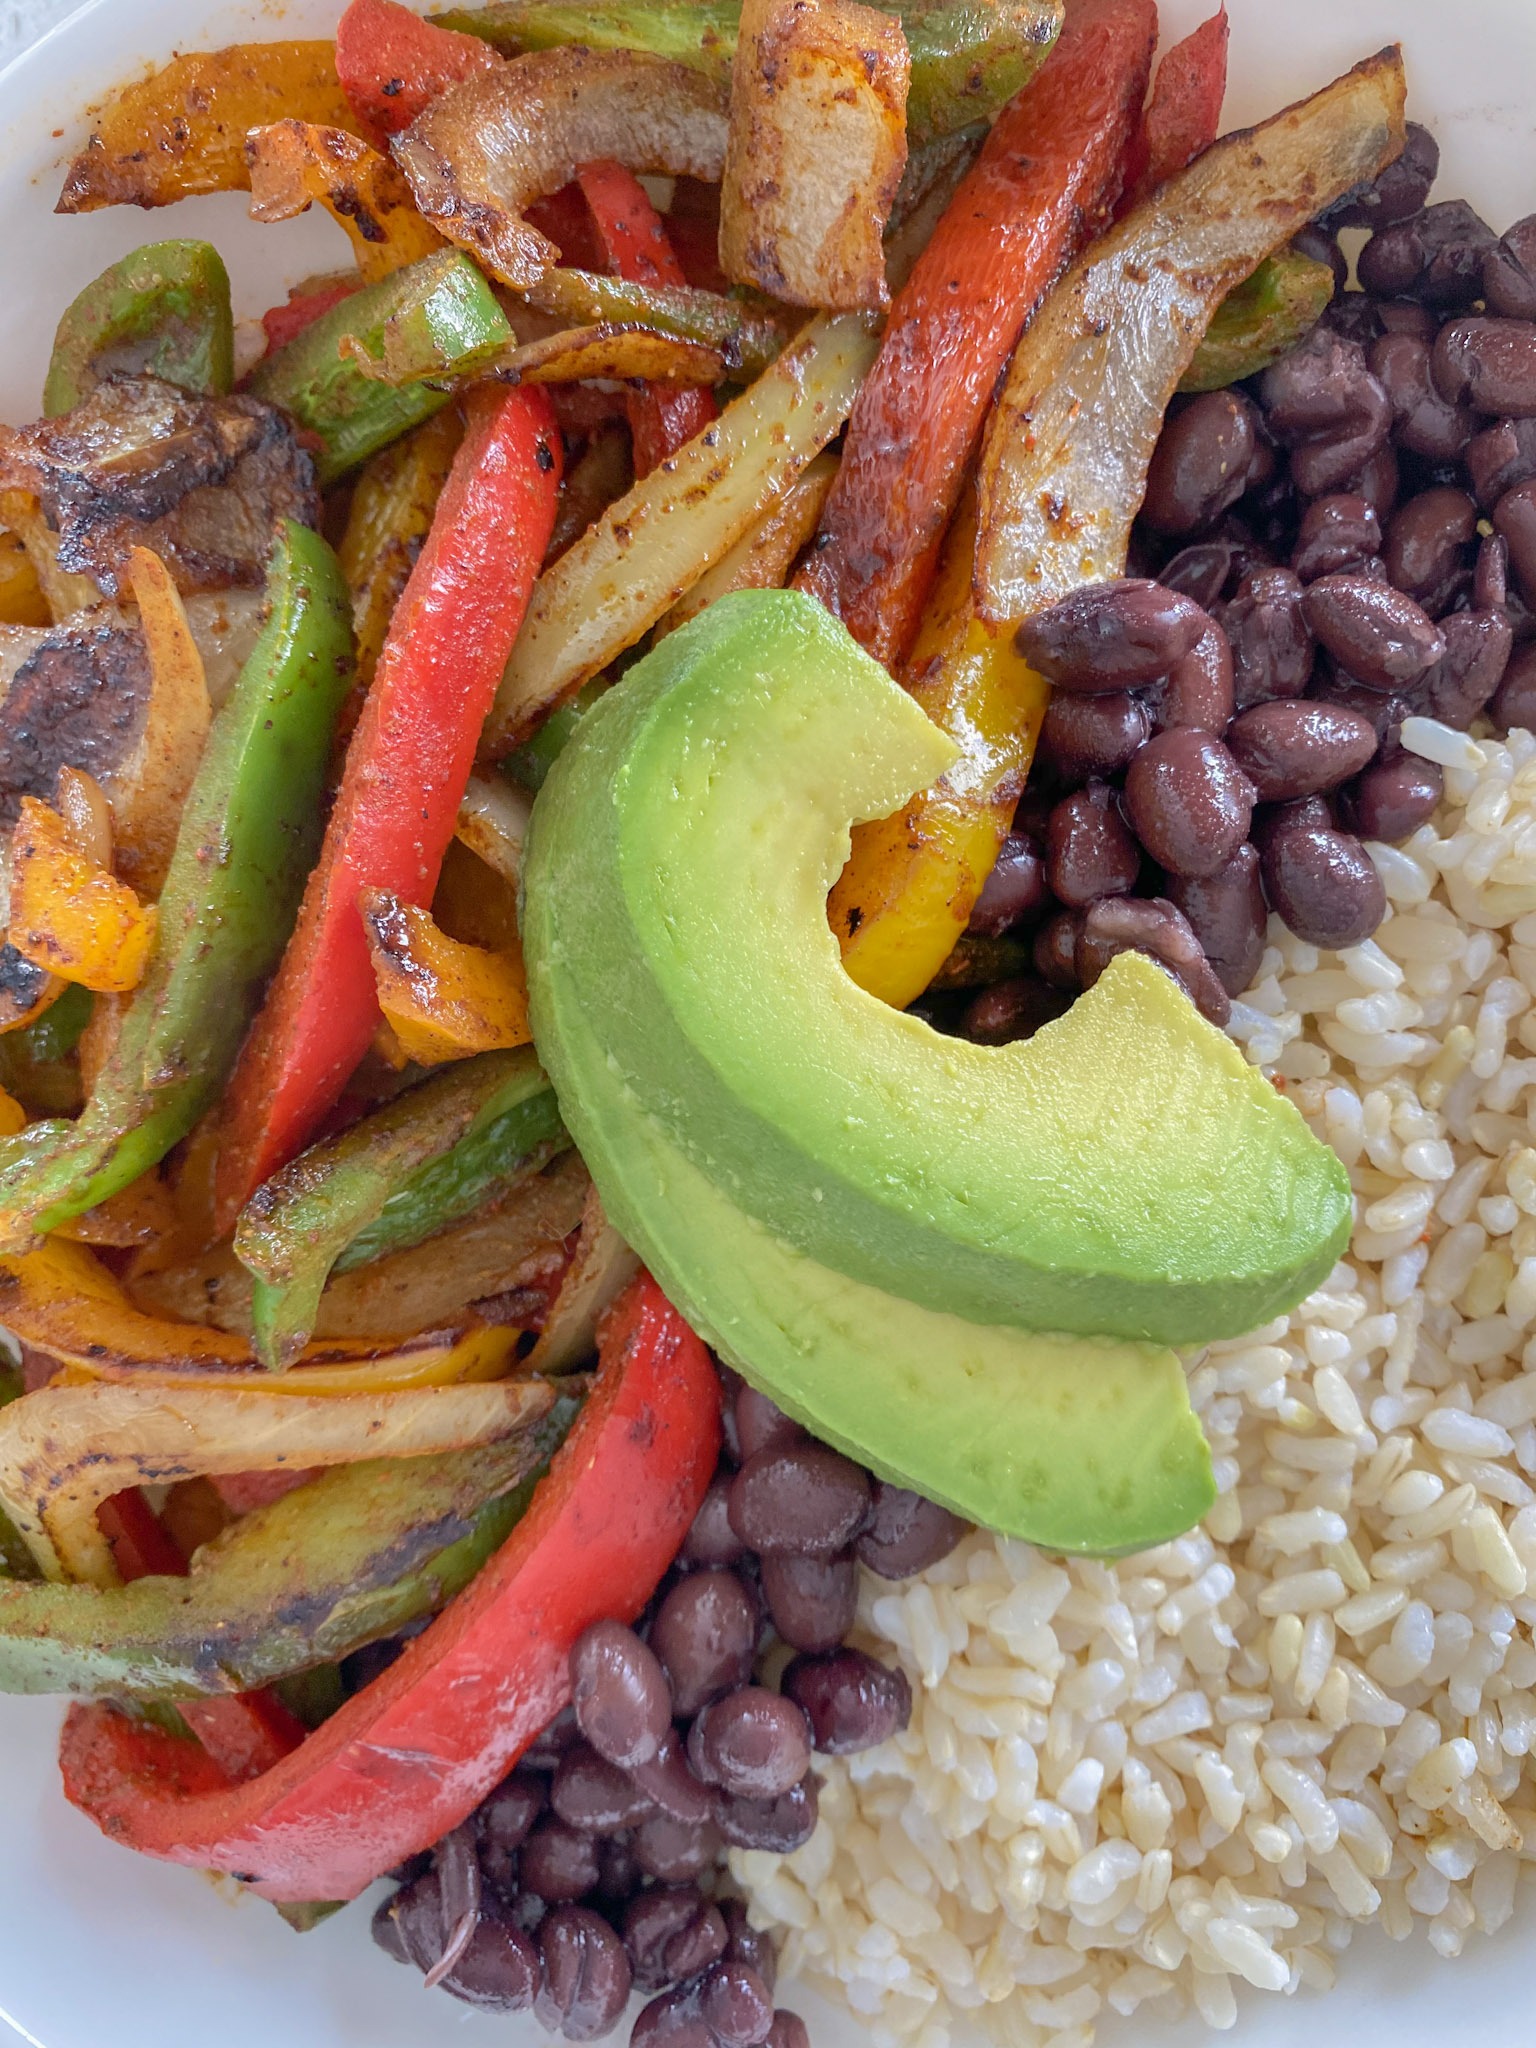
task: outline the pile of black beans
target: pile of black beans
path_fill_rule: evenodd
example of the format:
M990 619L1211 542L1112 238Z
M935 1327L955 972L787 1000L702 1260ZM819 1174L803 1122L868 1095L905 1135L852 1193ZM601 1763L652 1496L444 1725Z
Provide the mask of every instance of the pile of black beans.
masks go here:
M1463 202L1426 204L1439 159L1432 137L1416 126L1401 160L1300 237L1299 247L1333 265L1339 288L1321 323L1295 350L1245 385L1175 401L1155 454L1126 579L1078 592L1024 626L1020 648L1054 686L1031 778L1000 859L975 908L973 937L1031 936L1033 969L972 999L959 1028L984 1043L1026 1036L1127 948L1154 956L1217 1023L1257 971L1270 912L1319 948L1359 944L1385 915L1385 893L1363 841L1403 842L1431 816L1442 794L1442 770L1402 747L1401 725L1415 714L1464 730L1477 719L1536 727L1536 215L1498 236ZM1368 227L1351 289L1336 232Z
M550 2031L584 2043L616 2029L634 1991L651 1997L632 2028L635 2048L808 2048L804 2022L773 2004L776 1957L770 1940L750 1927L741 1903L718 1892L728 1846L789 1852L809 1839L818 1819L813 1754L854 1754L904 1729L912 1705L906 1677L843 1643L855 1617L858 1561L887 1578L906 1578L948 1554L965 1526L937 1505L881 1481L811 1437L770 1401L723 1373L725 1454L675 1565L636 1628L605 1621L587 1629L570 1656L572 1702L468 1821L407 1869L373 1920L378 1944L466 2003L498 2013L531 2010Z

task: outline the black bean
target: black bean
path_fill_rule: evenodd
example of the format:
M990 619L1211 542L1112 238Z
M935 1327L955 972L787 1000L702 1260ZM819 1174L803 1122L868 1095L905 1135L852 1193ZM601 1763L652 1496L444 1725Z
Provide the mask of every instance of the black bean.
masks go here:
M1377 228L1417 213L1424 205L1439 168L1439 147L1432 134L1418 123L1407 123L1405 147L1394 161L1375 179L1349 192L1328 211L1328 225Z
M1506 419L1485 428L1469 441L1463 454L1478 502L1487 509L1493 507L1508 489L1536 476L1536 421Z
M618 1935L599 1914L579 1906L564 1906L548 1915L539 1928L539 1948L545 1980L535 2003L535 2015L545 2028L577 2043L598 2040L613 2030L623 2012L632 1987L629 1961Z
M1046 835L1046 874L1053 895L1065 905L1076 909L1103 895L1125 892L1134 885L1140 870L1140 853L1122 818L1112 790L1103 782L1091 782L1087 788L1064 799L1051 813Z
M595 1898L605 1911L621 1908L644 1884L644 1875L634 1855L631 1838L626 1831L600 1838L598 1844L599 1877Z
M665 1992L644 2006L636 2018L631 2034L630 2048L719 2048L716 2037L699 2012L693 1987L684 1986Z
M402 1891L396 1891L382 1901L374 1913L370 1925L373 1941L397 1962L410 1964L413 1960L398 1921L404 1895Z
M551 1783L550 1802L556 1816L568 1826L591 1833L607 1833L631 1827L653 1809L652 1803L625 1771L585 1744L571 1748L562 1758Z
M612 1620L590 1626L573 1647L570 1659L573 1705L579 1729L595 1751L623 1769L652 1758L672 1718L664 1675L655 1653L630 1629Z
M728 1934L727 1957L733 1961L744 1963L755 1969L771 1992L774 1988L777 1976L778 1958L772 1936L751 1926L746 1906L739 1899L729 1899L720 1903Z
M1250 572L1240 584L1235 598L1221 610L1220 620L1231 650L1234 673L1234 701L1237 709L1276 698L1299 696L1306 687L1314 662L1314 645L1302 611L1303 584L1289 569L1267 568Z
M817 1780L809 1773L798 1785L776 1799L765 1803L721 1795L717 1802L716 1815L719 1833L731 1846L789 1854L809 1840L815 1829L818 1816Z
M1094 985L1113 959L1124 952L1139 952L1161 966L1210 1020L1223 1027L1230 1018L1230 1001L1224 988L1206 960L1198 939L1180 911L1166 898L1143 899L1115 898L1093 906L1087 913L1079 940L1077 962L1080 981L1085 989Z
M1188 921L1211 967L1229 996L1237 996L1251 985L1263 954L1267 916L1260 878L1258 849L1246 842L1238 847L1224 867L1210 877L1168 877L1167 895Z
M807 1442L807 1432L768 1397L743 1382L736 1395L735 1402L739 1461L743 1463L759 1451L770 1447Z
M1150 687L1147 696L1154 733L1180 728L1196 728L1220 737L1233 713L1235 698L1234 670L1231 650L1223 628L1214 620L1191 653L1178 662L1163 681Z
M999 936L1041 913L1047 900L1043 849L1037 840L1022 832L1011 832L1004 840L997 859L977 898L966 930L979 936ZM1083 709L1116 702L1117 698L1077 699L1058 696L1047 711L1046 726L1059 706L1068 705Z
M1445 650L1444 636L1413 599L1383 583L1355 572L1322 578L1309 587L1302 601L1304 614L1314 635L1357 681L1385 691L1416 678L1441 658Z
M440 1954L426 1972L426 1987L433 1988L454 1968L471 1939L480 1916L482 1900L482 1878L475 1827L472 1819L457 1826L434 1847L433 1856L439 1887L442 1945Z
M1127 818L1143 846L1161 866L1176 874L1206 875L1218 872L1246 836L1254 799L1251 786L1224 744L1205 733L1175 729L1153 739L1138 753L1127 774L1124 796Z
M772 2026L765 2044L765 2048L811 2048L809 2032L805 2022L795 2013L786 2009L780 2009L775 2012Z
M1483 295L1490 313L1514 319L1536 320L1536 216L1528 216L1515 224L1484 254L1482 272Z
M1260 806L1256 809L1251 838L1260 855L1265 855L1280 836L1292 830L1335 830L1338 822L1333 804L1328 797L1316 796L1278 805Z
M1220 390L1204 393L1169 414L1151 460L1141 514L1146 526L1163 535L1183 537L1210 527L1246 490L1256 441L1257 412L1251 401L1236 391Z
M1485 536L1478 545L1472 599L1474 609L1495 610L1504 608L1508 600L1508 546L1502 536L1495 533Z
M1439 329L1439 318L1428 308L1412 300L1371 300L1379 333L1407 333L1432 346Z
M1290 474L1296 489L1306 498L1346 488L1388 439L1392 425L1392 408L1385 392L1375 378L1368 376L1355 392L1356 410L1350 426L1335 435L1322 435L1292 447L1289 462Z
M1297 253L1314 261L1328 264L1334 274L1336 294L1345 291L1348 279L1348 262L1331 227L1315 221L1305 226L1292 237L1290 246Z
M1298 828L1279 832L1263 853L1263 879L1270 904L1299 939L1319 947L1342 948L1359 944L1376 930L1387 908L1383 885L1360 839L1337 831Z
M1382 526L1374 507L1365 498L1353 493L1335 493L1313 501L1303 516L1291 560L1293 571L1305 583L1323 575L1357 567L1381 552Z
M1445 307L1469 305L1481 294L1483 254L1495 243L1492 231L1464 201L1446 201L1425 207L1418 213L1382 228L1366 243L1357 260L1357 274L1364 290L1387 297L1410 296L1430 305Z
M1262 374L1258 389L1269 429L1282 444L1290 447L1321 436L1334 437L1351 432L1360 420L1360 392L1370 379L1363 350L1327 326L1319 326Z
M1531 641L1517 649L1512 656L1500 686L1489 708L1490 719L1502 731L1517 728L1536 731L1536 641Z
M800 1444L769 1447L748 1457L732 1484L730 1507L732 1526L749 1548L763 1554L831 1554L851 1542L866 1517L871 1485L866 1471L829 1447L808 1440Z
M1227 735L1228 747L1263 802L1287 801L1336 787L1364 768L1376 751L1377 737L1370 723L1355 713L1335 706L1305 700L1284 700L1251 708L1235 719Z
M1060 912L1048 920L1036 935L1032 946L1032 959L1036 971L1049 988L1060 991L1076 991L1075 955L1077 934L1081 921L1080 913Z
M844 1648L824 1655L795 1657L782 1678L782 1691L802 1709L811 1728L814 1748L825 1754L853 1754L875 1746L905 1729L911 1716L911 1689L904 1674L881 1664L856 1649Z
M657 1756L645 1765L637 1767L634 1774L636 1782L666 1817L694 1826L704 1823L712 1813L711 1793L689 1771L682 1742L674 1730L669 1729Z
M1446 461L1458 458L1473 437L1479 422L1474 411L1448 401L1436 386L1432 373L1432 348L1425 340L1407 333L1386 334L1372 345L1369 356L1370 367L1386 391L1393 408L1395 435L1400 446L1429 460Z
M1058 692L1052 696L1041 728L1037 756L1041 769L1069 789L1095 777L1109 776L1123 768L1151 732L1151 719L1145 704L1128 690L1089 696ZM1034 859L1038 883L1029 892L1033 909L1044 905L1046 890L1044 866L1031 841L1020 842Z
M707 1701L750 1677L760 1623L756 1604L736 1574L724 1570L689 1573L666 1593L651 1625L651 1643L666 1674L674 1713L688 1719ZM770 1449L756 1455L771 1458L779 1454Z
M521 1850L518 1873L523 1887L551 1905L579 1900L596 1887L600 1874L595 1840L591 1834L572 1828L557 1819L544 1819L532 1830Z
M1442 396L1451 404L1466 404L1479 412L1517 418L1536 418L1536 328L1526 321L1473 316L1451 322L1442 328L1432 354L1433 377Z
M1442 586L1464 561L1464 551L1476 535L1477 509L1471 497L1453 486L1434 486L1405 501L1394 514L1388 526L1384 558L1392 583L1416 599L1423 599Z
M509 1776L482 1804L477 1815L481 1867L489 1881L509 1893L515 1882L517 1852L546 1806L545 1782L528 1771L518 1771Z
M1513 636L1509 620L1501 609L1455 613L1441 623L1446 642L1445 656L1407 694L1411 709L1459 729L1466 729L1494 695L1501 682L1512 652Z
M703 1708L689 1729L688 1756L696 1776L735 1797L767 1802L778 1797L802 1779L809 1764L810 1734L804 1715L792 1701L759 1686L744 1686Z
M766 2041L774 2019L771 1991L750 1965L726 1960L710 1969L699 1987L699 2011L722 2048L757 2048Z
M524 1769L548 1771L553 1769L566 1748L582 1738L582 1732L576 1720L574 1708L567 1705L546 1727L522 1757L521 1764Z
M1438 765L1405 752L1392 760L1379 762L1367 768L1345 794L1350 824L1361 837L1396 845L1410 837L1434 812L1443 793L1443 774Z
M1404 696L1384 693L1361 684L1337 668L1330 657L1325 656L1320 662L1307 692L1309 701L1333 704L1362 716L1371 724L1379 746L1387 742L1389 736L1408 714L1410 708Z
M633 1851L639 1866L649 1875L665 1883L683 1883L693 1881L716 1863L721 1844L721 1833L712 1821L686 1822L664 1813L648 1817L634 1832Z
M978 1044L1003 1045L1033 1036L1043 1025L1063 1015L1068 1005L1063 995L1032 974L1010 978L980 992L967 1007L961 1021L962 1034Z
M1347 480L1343 488L1363 498L1376 512L1378 519L1385 520L1396 502L1400 485L1400 473L1396 454L1390 442L1383 443L1355 476Z
M854 1622L857 1599L857 1572L851 1556L830 1556L765 1556L761 1563L763 1592L773 1624L784 1641L803 1651L823 1651L840 1643Z
M623 1937L636 1990L651 1992L697 1974L726 1954L729 1940L726 1922L720 1910L694 1886L657 1888L643 1892L630 1901L623 1919Z
M738 1561L744 1553L744 1547L730 1526L728 1509L730 1474L722 1471L712 1480L680 1553L680 1563L712 1570L727 1567Z
M1536 475L1506 490L1496 504L1492 515L1495 529L1504 539L1508 548L1510 565L1527 604L1536 603Z
M879 1576L895 1581L924 1571L950 1553L967 1532L967 1524L944 1507L912 1491L882 1480L875 1483L870 1518L856 1545L858 1558Z
M1157 579L1167 587L1181 592L1206 609L1221 599L1238 574L1239 548L1233 540L1220 535L1185 546L1164 565Z
M477 2009L497 2013L513 2013L527 2010L534 2003L542 1978L541 1958L535 1943L504 1908L494 1907L480 1914L473 1932L453 1968L440 1980L440 1988Z
M1379 302L1358 291L1338 291L1322 316L1327 325L1345 340L1367 348L1382 330L1379 315Z
M1162 676L1195 645L1209 621L1201 608L1178 592L1143 579L1128 578L1081 588L1023 623L1018 632L1018 647L1025 660L1042 675L1064 689L1092 693L1138 687Z

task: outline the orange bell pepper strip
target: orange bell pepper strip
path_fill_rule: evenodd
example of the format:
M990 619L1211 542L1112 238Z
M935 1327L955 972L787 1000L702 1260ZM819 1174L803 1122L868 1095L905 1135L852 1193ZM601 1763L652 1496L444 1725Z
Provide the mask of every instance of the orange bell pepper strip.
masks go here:
M228 1088L217 1178L219 1230L228 1230L256 1187L297 1153L338 1098L381 1022L377 990L358 901L361 889L379 886L418 906L430 903L486 718L522 621L553 525L561 471L561 440L547 399L536 386L479 391L469 400L469 424L425 544L399 605L348 755L318 865L311 875L295 930Z
M531 1042L526 981L520 950L494 950L447 936L426 910L403 903L386 890L363 890L360 903L384 1019L407 1058L423 1066L461 1059L475 1053L518 1047Z
M1159 66L1152 92L1128 157L1125 190L1118 211L1125 213L1169 177L1183 169L1218 138L1227 78L1229 24L1224 3L1217 12L1164 54Z
M60 815L36 798L22 797L11 850L10 942L23 956L61 978L102 992L123 992L137 987L147 965L157 926L157 912L95 859L78 851Z
M107 1704L72 1709L60 1743L66 1797L116 1841L167 1861L240 1874L261 1894L277 1900L351 1899L402 1858L432 1845L466 1817L570 1699L569 1651L586 1628L599 1619L631 1620L641 1611L680 1545L713 1474L720 1442L718 1383L708 1352L644 1275L612 1311L600 1335L600 1369L592 1394L520 1523L471 1584L392 1665L265 1776L235 1786L197 1746Z
M362 281L370 284L444 248L443 240L418 211L406 180L393 161L356 136L339 129L288 118L252 131L246 142L253 218L270 224L298 216L318 201L347 234Z
M0 529L0 625L40 627L51 623L52 616L31 559L20 537L12 532Z
M609 159L578 166L576 181L588 205L609 272L628 283L682 287L688 282L661 220L635 175L625 166ZM715 419L719 411L711 391L700 386L673 387L653 382L628 395L627 408L631 425L635 478L642 478Z
M286 117L353 130L359 125L337 78L333 44L317 40L242 44L216 51L181 54L151 75L113 95L95 119L88 147L72 160L56 210L69 215L120 203L157 208L198 194L247 189L249 178L244 146L249 131Z
M961 757L936 786L913 797L896 817L855 828L850 861L829 897L829 914L849 974L860 986L896 1008L905 1008L927 989L963 933L1007 832L1023 788L1048 699L1048 685L1017 655L1011 630L995 630L976 617L970 597L977 509L970 493L946 545L940 575L905 677L907 688L933 720L961 744Z
M395 0L352 0L337 25L335 52L336 71L357 118L384 137L402 132L448 86L505 62L486 42L474 36L442 29Z
M1157 32L1154 0L1071 0L1061 37L1033 80L1006 105L892 308L881 352L852 407L839 477L824 511L815 547L795 581L848 625L859 643L894 670L908 653L996 382L1035 304L1106 219L1119 191L1123 162L1141 110Z

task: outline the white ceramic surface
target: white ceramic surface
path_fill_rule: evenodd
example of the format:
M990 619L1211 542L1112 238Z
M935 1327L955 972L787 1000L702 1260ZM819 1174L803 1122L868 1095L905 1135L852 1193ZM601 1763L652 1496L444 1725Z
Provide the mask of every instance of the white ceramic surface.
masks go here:
M371 1947L362 1906L299 1939L265 1906L110 1846L60 1799L54 1761L55 1703L0 1700L0 2043L14 2037L40 2048L205 2048L528 2048L543 2036L531 2023L490 2020L431 1994ZM82 111L101 93L174 50L243 38L327 32L341 0L239 5L239 0L93 0L0 77L0 419L34 415L54 324L63 304L107 262L158 231L212 236L229 259L240 315L255 315L296 278L346 260L339 230L315 217L277 229L253 226L235 197L197 201L155 224L128 210L61 221L51 211L60 165L83 132ZM1395 38L1408 48L1414 113L1434 126L1444 151L1440 196L1466 196L1499 225L1536 207L1536 0L1228 0L1233 19L1231 119L1253 120ZM1379 1936L1360 1941L1342 1962L1340 1987L1326 1998L1246 1998L1233 2038L1240 2048L1327 2048L1517 2048L1536 2039L1530 1945L1536 1926L1536 1889L1506 1931L1448 1965L1419 1942L1397 1949ZM1204 2030L1143 2020L1104 2028L1102 2048L1195 2048ZM866 2034L789 1988L785 1996L811 2019L817 2048L856 2048ZM1165 31L1181 35L1208 11L1209 0L1165 0Z

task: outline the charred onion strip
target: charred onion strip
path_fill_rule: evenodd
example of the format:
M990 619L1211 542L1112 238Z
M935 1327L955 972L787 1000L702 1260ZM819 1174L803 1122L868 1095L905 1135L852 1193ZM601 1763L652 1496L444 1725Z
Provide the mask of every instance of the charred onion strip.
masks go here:
M371 284L439 250L443 240L418 212L405 177L391 160L346 130L288 118L251 131L245 142L253 219L269 223L296 217L318 201L346 232L363 282Z

